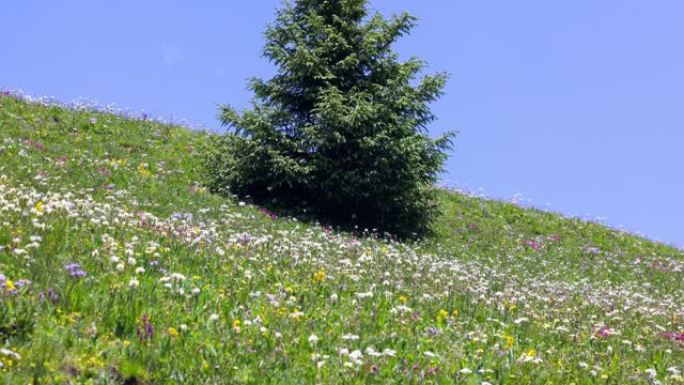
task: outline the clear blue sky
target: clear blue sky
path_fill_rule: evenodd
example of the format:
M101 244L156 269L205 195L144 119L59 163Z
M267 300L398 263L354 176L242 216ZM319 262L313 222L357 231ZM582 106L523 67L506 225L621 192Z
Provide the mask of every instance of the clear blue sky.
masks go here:
M385 14L407 10L421 18L419 27L396 47L403 57L416 55L429 61L431 71L443 70L452 74L445 97L434 106L440 119L433 127L434 134L449 128L460 131L444 182L500 198L509 198L519 193L535 205L570 214L604 219L607 224L626 228L675 245L684 246L684 14L684 2L678 0L468 1L446 0L374 0L372 5ZM279 0L235 1L125 0L109 1L73 0L25 0L0 2L0 86L20 88L33 95L50 95L66 101L81 97L147 111L159 116L185 118L191 122L217 128L216 104L228 102L238 107L246 106L251 95L245 90L246 77L272 75L273 67L260 57L264 25L271 20Z

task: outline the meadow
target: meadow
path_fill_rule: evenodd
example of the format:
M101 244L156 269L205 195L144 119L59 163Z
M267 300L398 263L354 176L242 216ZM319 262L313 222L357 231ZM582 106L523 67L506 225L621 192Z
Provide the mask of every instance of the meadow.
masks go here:
M202 186L202 167L198 154L214 135L86 104L62 106L5 92L0 97L0 383L7 384L631 384L684 384L684 251L583 220L449 191L440 192L441 214L433 236L418 242L396 242L365 233L351 234L275 214L238 200L212 195Z

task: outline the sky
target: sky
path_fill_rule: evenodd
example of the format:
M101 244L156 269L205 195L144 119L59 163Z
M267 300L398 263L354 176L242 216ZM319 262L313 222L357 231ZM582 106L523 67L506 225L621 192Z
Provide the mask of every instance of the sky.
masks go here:
M500 199L515 199L524 204L595 220L680 247L684 246L684 104L684 2L677 0L576 0L563 2L542 0L497 0L475 1L447 0L372 0L372 8L386 15L406 10L419 18L419 27L395 46L402 58L421 57L429 63L428 72L445 71L451 75L445 96L432 106L439 119L429 130L435 135L447 130L460 131L441 183ZM264 26L272 19L280 0L236 1L127 0L109 1L76 0L0 1L0 87L18 87L28 94L52 96L64 101L84 98L144 111L163 118L181 119L218 130L217 105L227 103L239 108L248 107L251 96L246 87L246 79L254 76L267 78L274 73L274 67L261 56Z

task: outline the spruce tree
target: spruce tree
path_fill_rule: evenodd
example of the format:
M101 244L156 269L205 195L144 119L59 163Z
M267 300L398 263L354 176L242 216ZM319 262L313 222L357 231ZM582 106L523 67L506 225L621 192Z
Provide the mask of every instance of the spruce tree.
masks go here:
M431 139L426 129L435 118L429 107L441 94L447 78L444 73L422 76L425 63L416 57L402 62L391 46L414 27L416 19L406 12L387 19L377 13L370 15L367 0L297 0L284 2L274 22L267 28L264 56L277 66L277 74L269 80L251 79L250 88L255 95L252 109L239 112L228 106L221 106L221 122L231 128L206 156L210 189L249 197L257 203L279 208L293 208L313 215L325 223L348 227L373 228L403 237L426 232L436 211L434 184L446 158L453 133Z

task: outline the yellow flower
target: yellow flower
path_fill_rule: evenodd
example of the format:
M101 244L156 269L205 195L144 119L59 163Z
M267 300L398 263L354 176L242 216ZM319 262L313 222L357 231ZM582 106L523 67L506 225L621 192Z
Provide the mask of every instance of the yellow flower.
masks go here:
M442 323L445 319L449 317L449 313L446 310L442 309L437 313L436 319L438 323Z
M116 169L120 167L125 165L128 162L124 159L111 159L113 160L109 160L109 163L112 167Z
M94 357L90 357L82 359L82 362L87 366L104 367L104 363L100 358L96 357L92 356Z
M7 291L11 291L15 290L15 286L13 282L13 281L8 279L5 284L5 287Z
M72 312L68 314L67 313L66 317L71 323L76 322L81 316L79 312Z
M169 327L168 330L168 334L173 338L175 338L179 336L179 332L173 327Z
M43 213L44 209L44 205L42 201L38 201L35 205L34 208L37 213Z
M152 172L148 169L146 164L142 163L138 166L137 172L138 171L139 174L145 177L150 177L152 174Z
M238 334L239 334L241 330L240 326L241 324L240 320L236 320L238 319L234 320L232 324L233 328L233 331Z
M402 295L399 297L399 301L405 304L408 300L408 298L406 296Z
M452 313L453 318L454 317L458 317L459 313L458 309L454 309Z
M511 349L514 343L514 339L512 336L504 334L503 339L504 337L505 342L504 346L504 350L508 350Z
M316 284L317 283L323 282L326 278L326 270L323 268L320 269L320 270L316 272L313 276L313 280Z
M535 349L530 349L529 351L528 349L527 355L528 357L533 358L537 356L537 353Z

